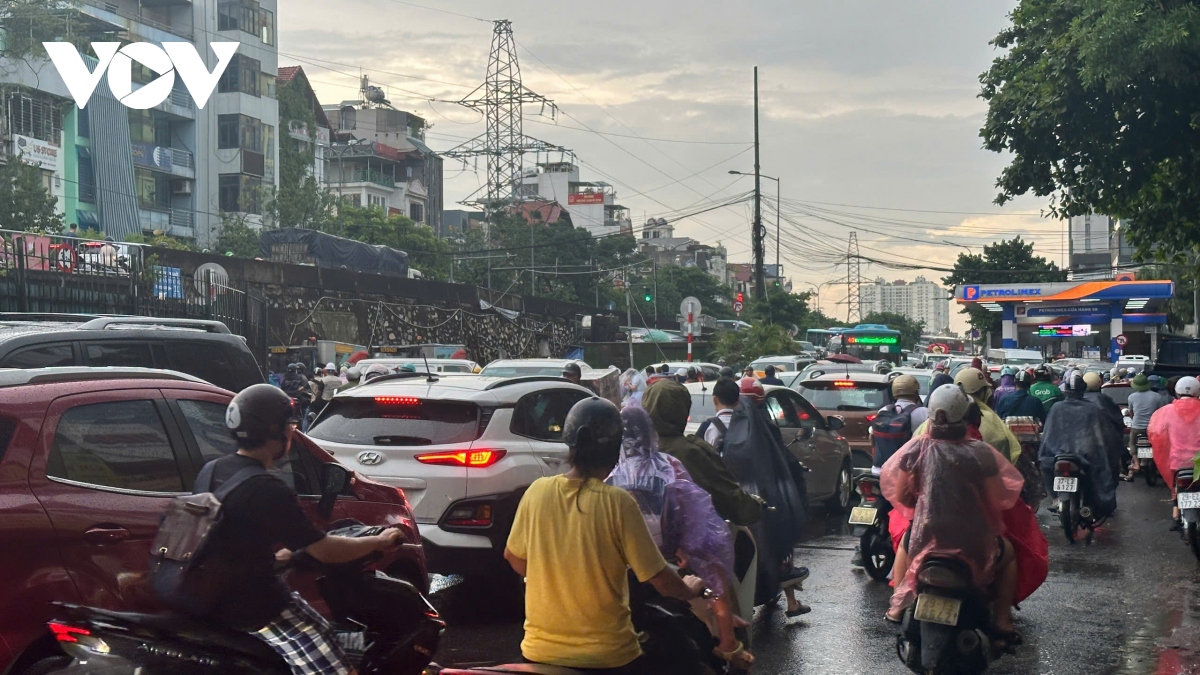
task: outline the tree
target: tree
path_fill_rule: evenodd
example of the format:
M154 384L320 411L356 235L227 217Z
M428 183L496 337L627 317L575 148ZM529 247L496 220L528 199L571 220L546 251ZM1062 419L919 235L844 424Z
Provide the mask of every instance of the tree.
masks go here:
M711 342L709 355L711 359L724 358L729 364L746 364L762 356L796 354L800 348L782 325L764 323L737 331L725 330L718 332Z
M90 36L79 33L76 29L87 24L79 21L75 8L77 4L70 0L4 0L0 5L0 34L4 35L0 43L0 58L24 60L46 56L42 42L71 41L79 48L86 48Z
M1066 273L1058 268L1056 264L1034 254L1033 244L1024 242L1020 237L985 245L982 255L959 254L953 273L943 279L943 283L949 286L969 284L1000 284L1062 282L1066 280ZM1001 328L1001 316L975 304L966 304L962 312L969 316L969 323L983 334L989 331L997 335Z
M730 291L717 278L698 268L672 265L657 267L657 305L660 318L672 318L676 316L683 300L690 295L700 301L702 313L721 319L734 318L729 297ZM636 302L646 317L653 316L655 302L645 302L644 296L636 291L644 288L653 294L654 280L652 274L643 273L634 285Z
M318 184L313 173L315 159L313 149L317 124L312 102L305 95L299 77L278 87L280 143L279 148L279 187L266 198L267 211L277 227L295 227L320 230L333 218L337 208L337 198ZM305 143L291 136L292 130L307 135L309 140Z
M312 229L371 245L386 246L409 253L410 265L421 272L427 279L444 280L448 278L451 250L449 243L437 238L431 227L419 224L402 215L386 215L380 207L360 208L342 204L333 220L314 223Z
M764 298L752 300L746 313L748 321L766 323L775 323L784 327L789 330L801 331L807 329L812 321L811 311L807 304L812 294L807 292L796 294L776 290L768 293Z
M55 211L57 200L44 188L41 170L11 155L0 168L0 229L59 234L63 228L62 216Z
M1141 258L1162 257L1169 252L1200 249L1200 126L1197 115L1200 86L1200 5L1197 0L1022 0L1011 16L1012 23L991 42L1006 52L981 76L982 96L990 107L981 134L988 149L1013 156L998 180L998 204L1027 193L1052 197L1051 214L1061 217L1097 212L1123 219L1127 234Z
M892 329L900 332L900 348L905 349L911 349L919 343L919 339L925 329L925 322L921 320L915 321L902 314L890 312L875 312L863 317L862 324L883 324Z
M222 226L214 245L214 251L219 254L229 255L242 258L254 258L259 256L261 252L260 241L260 233L248 225L244 217L232 217L227 215L222 217Z

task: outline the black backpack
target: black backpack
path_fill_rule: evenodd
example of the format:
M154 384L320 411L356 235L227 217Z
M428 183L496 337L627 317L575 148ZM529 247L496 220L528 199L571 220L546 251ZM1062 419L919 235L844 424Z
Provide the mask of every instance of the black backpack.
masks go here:
M874 457L873 462L874 467L882 467L891 456L908 442L913 437L912 413L918 406L910 406L902 412L897 411L895 405L890 405L878 413L871 423L871 434Z
M697 430L695 435L701 439L705 438L707 430L712 426L716 427L720 434L719 438L715 442L711 444L718 454L722 454L725 437L728 430L724 422L716 415L705 420Z
M218 605L228 574L225 568L231 562L207 559L206 548L216 527L220 526L222 501L248 479L267 473L263 466L249 466L238 471L216 491L211 491L215 461L204 465L196 479L193 495L175 497L163 518L151 549L149 570L155 595L169 608L188 614L202 616L211 613Z

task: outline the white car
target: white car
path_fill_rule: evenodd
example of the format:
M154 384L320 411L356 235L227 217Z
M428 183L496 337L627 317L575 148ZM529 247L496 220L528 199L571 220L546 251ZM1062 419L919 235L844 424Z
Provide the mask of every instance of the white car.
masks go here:
M700 369L705 381L714 382L719 379L721 366L715 363L701 362L671 361L657 362L651 364L656 370L663 365L667 365L670 374L674 375L680 368L686 370L690 367L695 367Z
M1150 360L1148 356L1142 355L1121 355L1115 365L1118 368L1122 368L1131 369L1136 372L1144 372L1150 364Z
M491 377L551 376L558 377L562 375L563 367L569 363L575 363L585 372L591 368L583 360L539 358L523 359L496 360L491 362L480 372L480 376Z
M537 478L566 472L568 448L560 439L566 415L575 403L594 394L589 390L553 376L495 377L461 375L430 380L422 373L370 382L339 393L314 422L307 435L346 466L405 492L420 530L431 573L495 576L508 573L502 555L516 509L525 490Z
M379 357L377 358L363 359L357 363L360 370L364 370L371 365L380 364L392 370L396 370L404 366L412 366L417 372L451 373L475 373L479 367L475 362L465 359L409 358Z

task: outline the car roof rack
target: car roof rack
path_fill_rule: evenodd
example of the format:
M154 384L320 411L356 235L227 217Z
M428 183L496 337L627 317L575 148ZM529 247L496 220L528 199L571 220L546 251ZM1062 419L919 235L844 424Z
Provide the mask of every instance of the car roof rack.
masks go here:
M192 319L184 319L132 316L127 317L115 316L109 316L92 319L77 327L81 330L102 330L121 325L137 325L173 327L199 329L212 333L230 334L228 327L220 321Z
M91 314L77 313L48 313L26 312L4 312L0 314L0 321L45 321L68 322L88 321L107 316L119 316L117 315Z
M564 382L571 383L566 378L557 376L547 376L535 375L533 376L524 376L509 378L490 383L484 387L483 391L488 391L507 386L518 384L538 382Z
M100 367L66 366L29 369L0 369L0 388L17 386L82 381L125 379L170 380L198 383L207 383L206 381L191 375L173 370L133 367Z

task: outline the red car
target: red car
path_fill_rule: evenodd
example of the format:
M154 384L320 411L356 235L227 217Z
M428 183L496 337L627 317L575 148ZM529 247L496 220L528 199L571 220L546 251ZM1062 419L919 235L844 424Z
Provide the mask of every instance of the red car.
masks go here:
M0 550L0 670L17 675L62 654L45 629L53 601L67 602L123 611L159 611L146 580L149 547L164 511L173 496L190 491L195 476L204 463L236 450L223 419L232 393L181 373L149 369L71 367L0 371L0 532L4 538ZM328 521L317 514L319 465L336 461L304 435L297 433L289 458L278 466L281 476L300 495L303 508L318 528L343 518L375 525L394 525L402 531L402 542L377 567L426 590L427 576L421 540L404 492L355 474L349 490L339 498ZM293 577L290 582L320 609L325 609L311 579Z

